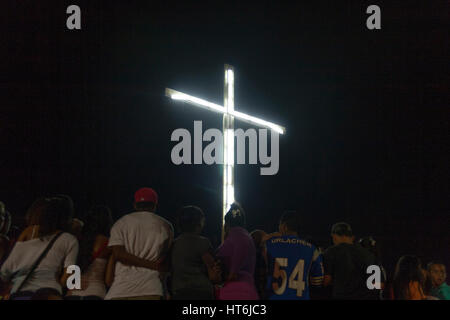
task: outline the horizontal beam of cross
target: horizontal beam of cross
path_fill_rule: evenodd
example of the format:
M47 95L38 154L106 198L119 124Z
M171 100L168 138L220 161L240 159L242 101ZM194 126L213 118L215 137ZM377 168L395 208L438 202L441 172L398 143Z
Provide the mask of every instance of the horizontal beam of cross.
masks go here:
M225 109L223 106L209 102L205 100L192 96L186 94L169 88L166 88L165 92L166 96L172 99L181 101L201 107L205 108L209 110L224 114L228 113ZM254 125L267 128L275 131L283 135L286 131L284 127L278 125L246 114L238 111L232 110L229 114L237 119L248 123Z

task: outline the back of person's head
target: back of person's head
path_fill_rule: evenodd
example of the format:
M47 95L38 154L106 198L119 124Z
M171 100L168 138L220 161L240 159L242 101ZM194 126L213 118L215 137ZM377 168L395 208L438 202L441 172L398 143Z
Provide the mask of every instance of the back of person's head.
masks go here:
M226 214L224 219L225 221L225 227L227 228L240 227L245 228L246 224L246 218L245 213L241 205L236 202L232 204L230 208Z
M40 215L41 215L44 208L46 207L47 203L47 198L43 197L40 197L33 202L27 211L25 215L25 220L26 226L31 226L38 225L40 220Z
M99 205L95 205L89 210L87 214L84 218L84 224L82 228L80 239L79 253L78 258L78 264L83 272L89 265L93 261L91 259L96 238L99 234L109 238L109 233L113 223L111 211L107 206Z
M347 244L353 244L354 238L353 233L351 227L348 223L344 222L339 222L335 224L334 224L331 229L331 234L333 242L334 245Z
M101 205L95 205L89 210L83 220L83 226L81 234L84 236L88 234L99 235L103 235L109 238L109 233L113 223L112 215L111 211L107 206Z
M67 195L63 194L57 194L55 197L62 199L62 205L65 209L69 213L71 217L70 220L73 218L75 212L74 207L74 203L71 197Z
M300 220L299 215L296 211L290 210L284 212L280 219L279 226L280 232L293 232L298 234L299 233L300 225Z
M338 222L333 225L331 229L331 234L337 235L339 236L352 237L353 235L352 229L350 225L348 223L344 222Z
M55 197L45 198L44 201L46 203L40 203L43 205L39 217L39 231L40 237L44 237L53 233L59 230L62 231L67 231L69 227L69 224L72 219L74 213L73 210L73 203L69 196L57 196Z
M362 247L366 249L374 255L378 261L379 264L380 262L379 260L381 259L380 254L380 250L378 245L374 238L370 236L368 236L360 239L359 238L358 244Z
M420 286L423 286L423 274L421 268L421 264L420 260L417 256L411 255L403 255L398 261L396 266L395 271L393 282L393 286L395 299L402 300L409 299L410 295L409 288L410 283L416 281L418 282Z
M138 190L137 190L134 196L134 206L136 210L141 211L146 211L153 212L157 209L156 208L158 201L158 196L155 190L151 188L142 188Z
M358 243L364 248L369 250L373 250L375 248L376 244L376 242L372 237L368 236L366 237L362 237L364 238L359 239Z
M190 206L185 206L180 209L177 215L177 224L176 222L178 228L181 233L192 233L197 231L201 231L204 221L205 217L203 212L198 206L188 205Z

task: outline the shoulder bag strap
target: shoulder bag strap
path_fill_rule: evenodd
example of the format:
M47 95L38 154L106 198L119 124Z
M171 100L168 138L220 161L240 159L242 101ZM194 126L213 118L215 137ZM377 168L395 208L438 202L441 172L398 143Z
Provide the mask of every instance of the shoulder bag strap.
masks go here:
M27 274L25 278L19 286L16 292L20 292L20 291L36 269L52 247L55 242L63 232L60 232L54 236L45 249L34 263L31 268L29 272Z

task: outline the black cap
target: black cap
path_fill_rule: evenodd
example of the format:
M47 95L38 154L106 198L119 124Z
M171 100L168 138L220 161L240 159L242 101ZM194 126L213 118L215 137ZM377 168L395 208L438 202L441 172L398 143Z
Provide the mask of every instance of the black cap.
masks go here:
M331 229L331 234L334 234L342 236L349 236L349 237L353 235L351 227L348 223L343 222L339 222L339 223L334 224Z

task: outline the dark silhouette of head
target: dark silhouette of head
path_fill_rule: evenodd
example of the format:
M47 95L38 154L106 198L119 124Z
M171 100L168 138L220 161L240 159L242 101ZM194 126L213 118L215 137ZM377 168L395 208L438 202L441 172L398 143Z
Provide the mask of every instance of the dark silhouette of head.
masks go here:
M405 255L400 257L398 261L396 266L395 271L393 282L393 286L395 299L402 300L406 300L410 298L409 286L410 282L417 281L421 287L424 283L423 271L422 272L420 259L416 256L412 255Z
M297 234L298 236L300 225L300 221L299 216L297 212L292 210L291 210L284 212L279 222L279 231L283 234Z
M353 243L354 239L354 238L351 226L348 223L344 222L338 222L332 226L331 233L332 238L335 245L338 245L342 243Z
M44 199L44 200L38 204L41 209L39 217L39 233L41 238L46 236L52 234L57 231L68 231L70 227L70 223L73 217L74 211L73 200L72 202L71 198L65 195L57 195L59 196L49 197Z
M369 236L360 239L357 243L367 250L373 254L377 260L377 263L381 264L381 253L380 248L377 242L373 237Z
M241 205L235 202L231 206L224 218L225 222L224 229L225 227L225 233L227 234L230 229L234 227L240 227L245 228L246 226L246 218L245 213Z
M47 201L45 197L40 197L33 202L27 211L25 215L25 220L26 226L29 226L38 225L40 220L40 215L42 214L42 210L44 209L47 204Z
M177 215L177 224L176 222L178 228L181 233L200 233L204 226L205 220L205 216L202 210L198 206L188 205L190 206L185 206L180 209Z

